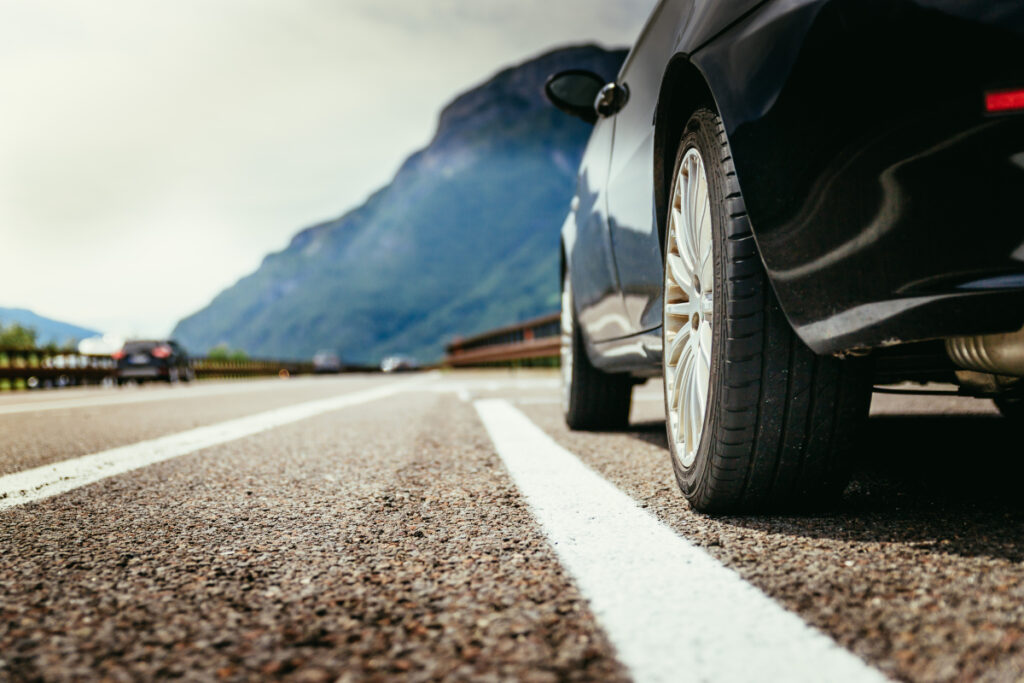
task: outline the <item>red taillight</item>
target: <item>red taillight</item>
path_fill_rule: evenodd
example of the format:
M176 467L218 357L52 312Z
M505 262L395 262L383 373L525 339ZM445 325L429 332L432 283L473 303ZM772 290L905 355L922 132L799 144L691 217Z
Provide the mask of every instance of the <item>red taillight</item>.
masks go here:
M171 354L171 350L170 347L161 345L153 348L150 352L150 355L155 358L162 359L168 358Z
M998 113L1019 110L1024 110L1024 87L1019 89L990 92L985 94L985 108L988 113Z
M111 357L116 360L120 360L124 358L125 357L125 353L123 350L119 350L112 353Z

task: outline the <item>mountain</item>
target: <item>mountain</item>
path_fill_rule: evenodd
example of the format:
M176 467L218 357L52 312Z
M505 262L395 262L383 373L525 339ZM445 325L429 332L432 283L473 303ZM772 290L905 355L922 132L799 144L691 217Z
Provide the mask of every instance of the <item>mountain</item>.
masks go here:
M0 327L16 323L24 327L35 329L37 336L37 344L46 345L52 343L62 345L71 341L77 341L101 334L97 331L44 317L26 309L0 307Z
M536 316L559 308L559 234L575 185L575 173L591 127L554 109L543 97L542 84L551 73L570 68L588 68L611 80L617 72L626 52L585 45L555 50L503 71L481 85L457 97L441 113L436 133L427 147L407 158L390 184L373 194L364 204L341 217L299 232L284 250L267 256L258 269L215 297L208 306L178 323L173 335L198 354L221 343L264 357L308 357L320 349L332 349L349 362L374 363L391 354L411 355L426 362L440 357L448 340Z

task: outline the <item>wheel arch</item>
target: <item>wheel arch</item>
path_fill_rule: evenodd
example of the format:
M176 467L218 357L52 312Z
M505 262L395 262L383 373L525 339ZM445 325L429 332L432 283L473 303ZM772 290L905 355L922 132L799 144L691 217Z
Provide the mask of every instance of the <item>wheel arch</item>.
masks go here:
M664 244L667 221L669 195L671 191L673 168L677 145L682 137L691 115L702 106L708 106L718 111L717 103L707 79L696 64L686 54L678 54L670 62L663 77L655 112L654 123L653 183L656 218L660 244Z

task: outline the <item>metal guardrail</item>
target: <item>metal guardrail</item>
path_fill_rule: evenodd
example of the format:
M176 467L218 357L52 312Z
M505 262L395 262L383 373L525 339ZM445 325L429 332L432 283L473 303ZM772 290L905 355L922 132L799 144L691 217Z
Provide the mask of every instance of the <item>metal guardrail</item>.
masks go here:
M257 359L249 360L221 360L205 358L192 358L191 364L197 378L239 378L276 375L283 376L310 374L314 372L313 364L309 362L266 360Z
M114 377L116 370L116 361L108 356L92 356L69 352L40 349L0 349L0 389L55 387L84 384L101 384L105 379Z
M96 384L115 381L117 374L117 365L115 359L105 355L85 355L77 353L39 349L0 349L0 390L47 388ZM200 379L303 375L314 374L314 368L312 362L258 359L244 360L225 360L195 357L190 360L196 377ZM343 366L340 372L360 372L378 370L374 368L359 366Z
M443 364L452 367L478 366L549 360L553 361L558 358L560 349L560 313L554 313L500 328L467 338L455 340L446 347L447 354Z

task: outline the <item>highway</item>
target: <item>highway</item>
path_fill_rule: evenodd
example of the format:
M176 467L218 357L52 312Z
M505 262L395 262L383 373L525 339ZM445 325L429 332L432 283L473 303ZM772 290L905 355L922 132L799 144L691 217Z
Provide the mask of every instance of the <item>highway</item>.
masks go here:
M876 395L861 440L855 478L835 511L798 515L707 517L690 511L675 487L668 458L660 383L637 386L630 429L622 432L568 432L561 420L556 372L495 370L301 378L0 394L0 680L133 680L178 677L194 680L512 680L911 681L1021 680L1024 676L1024 473L1019 426L999 416L988 402L953 397Z

